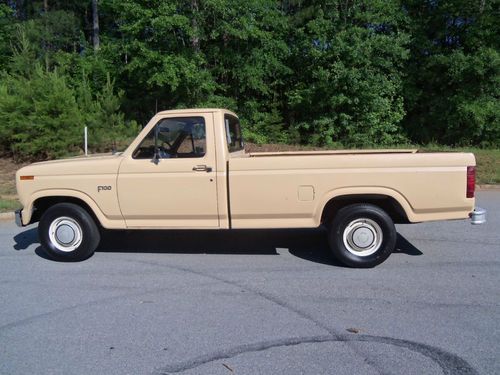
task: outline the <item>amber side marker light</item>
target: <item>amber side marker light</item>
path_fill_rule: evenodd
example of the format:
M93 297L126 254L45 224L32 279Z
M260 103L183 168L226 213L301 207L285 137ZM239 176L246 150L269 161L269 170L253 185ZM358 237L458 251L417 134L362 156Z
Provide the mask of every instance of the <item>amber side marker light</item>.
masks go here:
M20 176L20 180L34 180L34 176Z

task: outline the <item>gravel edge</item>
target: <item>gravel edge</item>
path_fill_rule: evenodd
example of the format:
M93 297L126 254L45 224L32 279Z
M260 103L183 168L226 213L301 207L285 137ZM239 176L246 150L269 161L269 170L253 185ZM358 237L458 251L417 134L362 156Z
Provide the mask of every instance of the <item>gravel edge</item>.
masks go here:
M14 220L15 218L15 213L13 212L3 212L5 213L0 213L0 220Z

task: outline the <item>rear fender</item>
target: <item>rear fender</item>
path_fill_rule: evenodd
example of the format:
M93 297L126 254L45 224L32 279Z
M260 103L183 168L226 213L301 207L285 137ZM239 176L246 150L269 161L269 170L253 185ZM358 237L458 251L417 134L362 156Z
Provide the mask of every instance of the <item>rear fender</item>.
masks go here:
M333 199L345 196L355 196L378 195L390 197L399 203L401 207L404 211L409 221L414 222L418 221L415 216L412 207L403 195L397 191L389 188L381 187L371 187L348 187L331 190L322 197L317 206L314 213L314 220L316 225L320 226L323 212L327 204Z

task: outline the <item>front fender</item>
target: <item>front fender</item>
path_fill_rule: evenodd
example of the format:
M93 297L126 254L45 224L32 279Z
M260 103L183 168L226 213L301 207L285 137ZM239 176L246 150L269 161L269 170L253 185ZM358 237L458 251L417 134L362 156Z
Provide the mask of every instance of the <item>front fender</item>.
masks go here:
M78 199L88 205L104 228L111 229L125 229L126 227L125 221L121 218L113 218L112 220L105 215L93 199L88 195L78 190L66 189L46 189L35 192L30 196L29 200L25 205L22 214L22 221L23 225L27 225L30 223L33 213L34 204L38 199L48 197L65 197Z

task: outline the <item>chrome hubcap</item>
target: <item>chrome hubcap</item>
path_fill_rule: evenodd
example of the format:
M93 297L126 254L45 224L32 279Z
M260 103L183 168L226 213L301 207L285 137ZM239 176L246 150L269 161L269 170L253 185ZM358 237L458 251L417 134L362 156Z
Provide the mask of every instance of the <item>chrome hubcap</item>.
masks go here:
M380 247L382 243L383 235L382 229L380 227L375 221L367 218L359 218L349 223L345 229L343 235L343 241L344 245L349 252L357 256L368 256L376 252Z
M83 236L82 235L82 230L80 226L77 221L69 217L61 217L54 220L51 224L49 228L49 237L51 242L57 249L61 251L66 252L74 251L81 244Z

